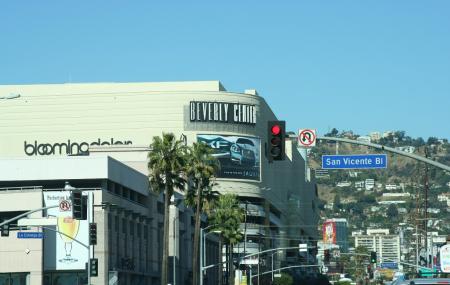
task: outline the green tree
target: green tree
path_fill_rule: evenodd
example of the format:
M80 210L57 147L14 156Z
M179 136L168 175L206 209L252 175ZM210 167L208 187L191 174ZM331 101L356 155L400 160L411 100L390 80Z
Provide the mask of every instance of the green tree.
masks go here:
M243 239L243 235L240 229L240 225L243 221L244 215L244 210L239 207L239 202L236 195L232 194L225 194L220 196L215 206L213 211L210 212L209 223L213 225L213 230L221 231L220 238L220 245L219 243L220 256L219 260L222 260L222 238L223 238L228 248L227 253L228 253L227 260L230 271L228 275L229 277L229 285L234 284L234 270L232 270L233 266L233 246Z
M186 159L186 149L182 142L176 139L173 133L163 133L162 138L158 136L153 137L153 140L150 146L151 150L148 155L149 163L148 161L149 177L150 182L153 191L160 193L160 192L164 192L164 218L163 241L163 254L161 270L161 285L167 285L168 263L169 223L169 203L170 199L173 194L174 189L184 189L185 179L184 170Z
M202 278L199 274L199 251L200 225L201 215L205 207L210 208L209 205L213 202L216 192L212 190L215 174L218 168L218 162L212 155L212 149L207 145L203 143L194 143L192 147L189 150L189 154L187 158L187 162L186 173L189 180L189 188L194 190L194 192L190 191L188 197L195 196L195 219L194 240L192 261L193 271L193 284L198 284L198 278ZM187 201L189 204L189 199Z
M387 210L387 217L392 219L395 220L398 218L398 210L396 205L394 204L390 204Z

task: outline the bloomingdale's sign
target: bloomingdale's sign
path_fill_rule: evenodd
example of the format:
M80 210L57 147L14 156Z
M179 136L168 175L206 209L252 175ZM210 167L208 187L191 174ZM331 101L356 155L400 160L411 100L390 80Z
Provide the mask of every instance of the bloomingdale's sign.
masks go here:
M68 139L67 142L55 143L40 143L36 140L30 143L24 140L24 150L25 154L29 156L40 155L63 155L61 154L70 155L76 155L86 153L89 151L89 146L127 145L131 145L133 141L118 141L111 137L110 140L101 140L99 137L98 140L89 143L87 142L75 142Z
M217 102L190 101L190 121L205 122L220 122L225 123L248 124L252 125L256 124L256 109L255 105L237 103Z

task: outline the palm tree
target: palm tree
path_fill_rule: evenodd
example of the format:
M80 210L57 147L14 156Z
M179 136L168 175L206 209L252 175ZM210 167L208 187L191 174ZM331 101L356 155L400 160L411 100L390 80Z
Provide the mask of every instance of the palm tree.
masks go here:
M190 150L187 163L186 173L190 183L190 187L191 191L188 192L187 204L189 204L189 197L195 197L195 225L194 234L193 257L193 285L198 284L199 272L199 252L200 216L204 209L211 201L205 200L205 192L209 192L213 196L214 192L212 190L214 176L217 170L218 166L217 160L212 155L212 149L207 145L203 143L194 143Z
M230 268L229 277L229 284L234 284L233 256L233 246L243 239L243 235L240 229L240 225L243 221L244 217L244 210L239 206L239 202L236 195L232 194L225 194L220 196L211 213L209 219L209 223L213 225L213 229L221 232L219 248L220 249L219 260L222 261L222 236L224 239L228 248L227 252L228 254L227 258L228 266L226 267ZM222 272L221 268L218 275Z
M150 183L154 192L164 192L164 210L163 251L163 256L161 269L161 285L167 285L168 269L169 220L169 202L175 188L182 190L184 187L185 182L184 175L184 168L186 164L186 149L182 142L176 139L173 133L163 133L162 138L158 136L153 137L153 140L150 146L151 150L148 155L149 160L148 165Z

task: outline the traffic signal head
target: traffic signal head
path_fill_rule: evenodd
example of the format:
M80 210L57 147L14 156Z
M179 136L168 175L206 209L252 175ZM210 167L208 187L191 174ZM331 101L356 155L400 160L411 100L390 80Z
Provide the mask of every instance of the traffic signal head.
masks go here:
M8 237L9 235L9 224L6 224L0 227L1 235L3 237Z
M72 208L72 216L73 218L78 220L82 220L83 216L83 211L82 192L80 191L73 191L71 192Z
M97 224L95 223L90 223L89 226L89 244L92 245L96 245L97 243Z
M268 140L267 144L268 148L267 151L267 155L269 162L280 160L285 160L285 121L268 121Z
M330 262L330 250L326 249L328 250L324 250L324 261L326 262Z
M376 263L377 261L377 253L375 251L371 251L370 258L370 263Z
M96 277L94 276L98 276L98 259L96 258L91 258L90 261L90 275Z

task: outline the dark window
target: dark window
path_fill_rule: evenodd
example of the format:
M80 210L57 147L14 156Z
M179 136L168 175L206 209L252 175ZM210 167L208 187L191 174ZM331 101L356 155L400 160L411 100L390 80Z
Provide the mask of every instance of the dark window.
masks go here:
M119 232L119 217L117 216L115 216L115 231L118 232Z
M127 222L125 218L122 218L122 232L123 234L127 234Z
M141 237L142 227L141 229L141 225L139 222L137 225L137 235L139 239Z
M130 223L130 235L133 236L134 236L134 222L132 221L130 221L129 225Z
M111 230L112 228L112 216L109 212L108 214L108 230Z
M148 226L144 226L144 239L147 239L148 237Z

